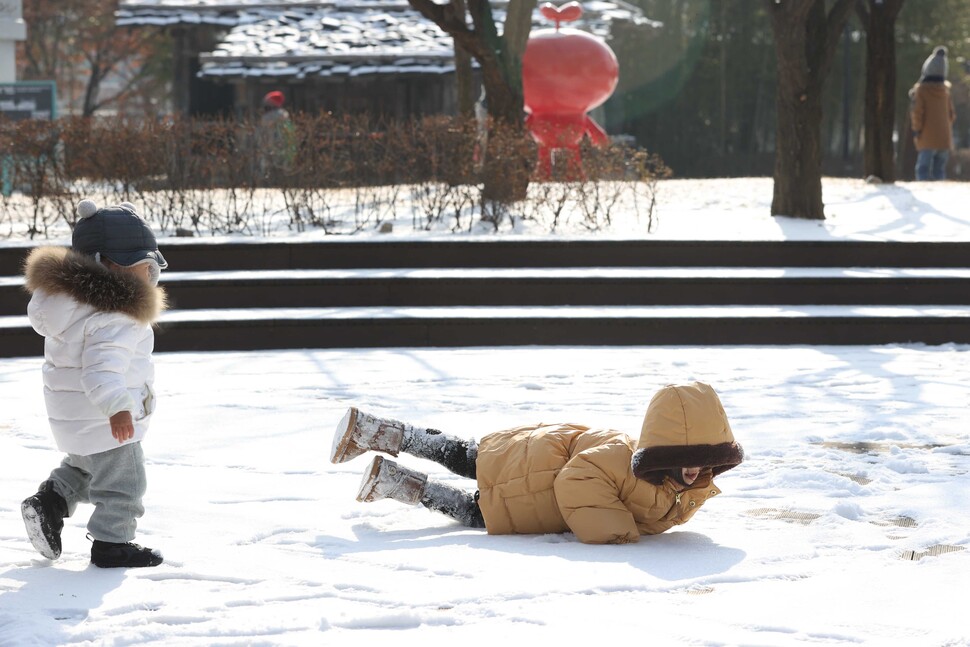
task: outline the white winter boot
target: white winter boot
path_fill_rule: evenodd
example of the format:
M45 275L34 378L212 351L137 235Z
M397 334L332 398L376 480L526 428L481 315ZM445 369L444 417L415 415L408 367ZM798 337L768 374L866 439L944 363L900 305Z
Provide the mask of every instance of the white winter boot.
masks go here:
M336 463L346 462L371 450L381 451L396 457L401 449L405 433L412 425L392 419L379 418L361 411L354 407L350 407L335 430L331 455L331 462Z
M357 497L359 502L370 502L382 499L390 499L411 505L420 503L424 495L428 480L428 475L404 467L395 462L378 455L374 457L371 467L365 472Z

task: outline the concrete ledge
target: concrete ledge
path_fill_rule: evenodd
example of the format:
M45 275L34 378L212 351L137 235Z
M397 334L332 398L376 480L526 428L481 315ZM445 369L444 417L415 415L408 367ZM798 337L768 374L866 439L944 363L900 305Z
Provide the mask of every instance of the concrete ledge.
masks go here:
M173 309L272 307L441 306L666 305L804 305L823 304L917 305L926 304L951 305L970 304L970 269L906 269L880 268L857 270L825 268L564 268L517 270L404 269L210 272L165 274L163 282ZM28 297L19 278L0 278L0 317L25 313Z
M319 242L282 241L196 242L189 239L161 239L160 244L173 271L195 271L253 269L310 269L380 267L559 267L586 266L621 267L707 267L714 266L737 267L757 266L766 267L966 267L970 252L970 242L792 241L709 241L515 238L503 237L446 237L431 239L378 239L358 237L335 237ZM0 277L21 274L23 261L32 245L0 246Z
M970 307L870 307L828 306L808 308L744 307L488 308L340 308L189 310L168 313L163 317L156 335L156 351L262 350L292 348L515 346L525 345L579 346L722 345L862 345L900 343L970 343ZM42 355L42 341L23 317L0 318L0 357Z
M166 245L165 252L174 269L164 279L176 309L164 315L155 342L158 351L246 350L296 348L505 346L528 345L815 345L915 343L970 343L970 243L882 243L831 241L646 241L485 239L381 240L344 238L317 243L190 243ZM0 301L0 357L42 355L42 342L23 317L27 301L18 272L27 246L0 248Z

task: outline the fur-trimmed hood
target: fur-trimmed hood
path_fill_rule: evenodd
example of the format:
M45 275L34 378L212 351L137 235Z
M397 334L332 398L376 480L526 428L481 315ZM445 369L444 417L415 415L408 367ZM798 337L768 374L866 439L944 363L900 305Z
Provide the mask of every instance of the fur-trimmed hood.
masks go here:
M669 470L687 467L709 468L715 476L741 463L744 457L743 449L736 441L720 400L713 388L704 383L694 382L686 385L668 385L654 395L647 409L637 447L632 458L632 468L635 476L656 485L662 484Z
M41 290L49 294L66 296L80 303L88 305L101 312L118 312L145 324L154 324L166 306L166 297L163 288L149 285L131 275L110 271L92 258L66 248L52 247L38 247L31 251L25 262L25 289L31 293Z

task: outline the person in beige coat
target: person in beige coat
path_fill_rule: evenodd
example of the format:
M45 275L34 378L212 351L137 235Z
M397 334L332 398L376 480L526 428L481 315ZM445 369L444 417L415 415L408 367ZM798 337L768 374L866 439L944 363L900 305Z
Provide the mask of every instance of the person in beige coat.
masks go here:
M735 439L719 397L710 385L695 382L661 388L650 401L638 441L623 432L574 424L535 424L488 434L479 443L391 419L377 417L351 407L336 429L330 461L340 464L373 449L396 456L401 452L435 461L460 475L477 480L478 490L474 494L439 481L378 455L366 471L357 498L363 502L389 498L442 512L470 527L484 527L489 534L539 534L572 532L583 543L633 543L642 535L658 534L688 521L707 500L721 493L712 479L743 461L743 449Z
M952 127L956 117L955 109L950 92L950 84L946 79L948 71L947 52L945 47L939 45L925 61L922 67L920 79L909 92L911 103L911 122L917 154L915 172L917 181L945 179L945 170L950 151L953 147Z

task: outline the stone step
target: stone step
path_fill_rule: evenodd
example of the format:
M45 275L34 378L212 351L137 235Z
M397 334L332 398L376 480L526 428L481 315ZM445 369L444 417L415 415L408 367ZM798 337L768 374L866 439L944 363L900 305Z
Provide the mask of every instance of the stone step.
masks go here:
M322 269L400 267L639 267L643 266L664 267L818 267L970 267L970 242L905 242L828 240L808 241L730 241L641 240L574 238L476 237L443 236L428 238L372 238L332 236L322 241L287 241L273 242L228 240L199 242L193 239L160 239L161 247L173 271L196 271L261 269ZM0 245L0 276L19 275L30 244Z
M970 268L621 268L575 267L567 268L384 269L178 272L165 272L162 279L173 309L276 307L576 305L851 305L970 305ZM0 278L0 317L24 314L28 299L21 277Z
M430 347L544 345L592 346L609 345L823 345L913 343L970 343L970 308L957 306L743 306L677 307L673 306L579 307L441 307L208 309L172 311L164 315L155 338L157 352L302 348L389 347ZM25 316L0 317L0 357L42 355L42 339L32 330Z
M398 346L559 345L640 345L970 343L970 243L893 243L858 241L636 241L589 239L447 238L421 240L333 238L321 242L233 243L166 242L164 251L172 267L163 275L174 309L164 315L156 338L159 351ZM42 342L25 321L26 298L18 272L27 247L0 247L0 356L41 355Z

